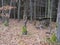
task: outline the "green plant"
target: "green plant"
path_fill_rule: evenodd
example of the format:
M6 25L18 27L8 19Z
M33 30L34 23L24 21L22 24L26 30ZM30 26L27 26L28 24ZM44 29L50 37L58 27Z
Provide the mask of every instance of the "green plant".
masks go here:
M57 38L55 33L53 33L50 39L51 42L54 43L57 41Z
M57 42L57 38L55 33L53 33L51 37L49 38L51 39L47 39L47 42L52 45L53 45Z
M22 34L27 35L27 27L23 26L22 29Z
M7 26L9 25L7 20L6 22L5 20L4 25Z

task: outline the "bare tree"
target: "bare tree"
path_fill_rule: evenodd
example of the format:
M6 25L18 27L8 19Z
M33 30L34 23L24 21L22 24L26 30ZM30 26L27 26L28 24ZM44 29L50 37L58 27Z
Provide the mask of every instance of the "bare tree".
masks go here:
M26 26L27 22L27 0L25 0L24 3L24 13L23 18L24 22L24 26Z
M32 22L33 11L32 4L32 0L30 0L30 18Z
M57 26L58 26L56 30L57 32L57 37L59 42L60 40L60 0L59 0L58 4L58 8L57 17Z
M19 0L18 3L18 20L20 20L20 12L21 0Z
M51 0L48 0L48 16L46 17L50 18L50 22L49 20L50 24L50 29L49 29L51 33Z
M34 25L36 25L36 0L34 0Z
M4 16L2 16L3 21L4 23ZM2 15L5 15L3 13L3 9L2 11ZM3 0L2 1L2 8L3 6Z

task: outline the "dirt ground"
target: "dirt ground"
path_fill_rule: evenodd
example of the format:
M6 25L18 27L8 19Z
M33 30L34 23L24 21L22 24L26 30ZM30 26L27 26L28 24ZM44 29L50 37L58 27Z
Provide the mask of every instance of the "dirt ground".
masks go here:
M12 20L10 19L9 26L7 27L2 24L2 22L0 21L0 45L43 45L44 44L45 45L45 44L40 42L41 41L44 42L46 37L46 32L49 31L49 29L36 29L35 26L33 25L33 23L29 23L29 22L27 23L27 30L28 30L28 34L27 35L22 35L22 32L21 31L22 31L23 24L24 24L23 21L18 22L18 20L15 20L13 19ZM53 26L54 27L54 26ZM46 45L47 45L47 44Z

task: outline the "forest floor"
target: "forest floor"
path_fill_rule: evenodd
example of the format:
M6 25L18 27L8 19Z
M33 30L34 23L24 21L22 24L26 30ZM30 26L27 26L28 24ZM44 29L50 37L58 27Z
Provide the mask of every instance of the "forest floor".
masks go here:
M1 21L0 22L0 45L43 45L43 43L45 40L46 36L46 32L50 30L48 29L36 29L34 25L32 24L34 23L29 23L28 21L27 26L28 34L26 35L22 35L22 28L24 23L23 22L23 21L18 22L18 20L10 19L9 26L7 26L7 27L3 25ZM53 26L54 28L55 23ZM40 42L41 41L43 42ZM44 45L45 45L45 44L44 43ZM47 45L47 44L46 43L46 45Z

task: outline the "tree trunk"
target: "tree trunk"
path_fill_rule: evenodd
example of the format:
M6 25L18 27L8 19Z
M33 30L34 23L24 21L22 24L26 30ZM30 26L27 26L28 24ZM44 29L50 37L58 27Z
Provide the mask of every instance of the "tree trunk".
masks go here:
M47 3L48 5L48 0L46 0L45 7L45 18L47 18L48 13L47 15L48 11L47 10L49 9L47 9L48 7Z
M16 15L15 10L16 12L15 8L14 9L14 20L16 18L15 13ZM17 2L12 2L14 3L14 4L14 8L16 3Z
M10 7L12 4L12 0L10 2ZM9 12L9 16L11 12L11 11L10 9Z
M57 31L57 37L59 42L60 40L60 0L59 0L58 4L58 8L57 17L57 26L58 24Z
M32 0L30 0L30 18L32 22L32 15L33 11L32 6Z
M3 9L2 12L2 20L4 23L4 18ZM3 0L2 1L2 8L3 6Z
M34 0L34 25L36 25L36 0Z
M50 29L49 29L51 33L51 11L52 11L51 8L51 0L48 0L48 18L50 19L50 23L49 27Z
M18 20L20 20L20 12L21 0L19 0L18 3Z

